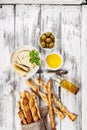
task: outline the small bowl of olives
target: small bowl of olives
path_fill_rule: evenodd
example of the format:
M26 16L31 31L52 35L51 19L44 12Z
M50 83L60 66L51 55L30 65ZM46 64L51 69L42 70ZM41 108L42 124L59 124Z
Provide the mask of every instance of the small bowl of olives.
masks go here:
M45 32L47 33L43 33L40 37L39 40L39 44L41 48L45 50L49 50L53 48L55 44L55 36L50 32Z

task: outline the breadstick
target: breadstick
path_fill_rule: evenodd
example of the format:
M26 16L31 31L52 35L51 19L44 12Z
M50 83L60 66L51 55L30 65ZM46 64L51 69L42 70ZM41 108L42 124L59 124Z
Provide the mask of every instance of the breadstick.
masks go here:
M25 98L26 96L24 92L21 92L20 94L20 98Z
M38 85L41 86L47 93L47 85L39 78L37 78L35 79Z
M47 83L48 87L47 86L48 99L48 105L50 118L50 122L52 127L52 130L55 130L54 115L53 109L52 105L51 94L51 88L52 84L50 79Z
M19 116L23 125L26 125L27 123L26 119L25 118L22 110L21 109L18 113Z
M29 100L30 99L30 95L29 91L25 91L20 94L20 99L23 98L27 98Z
M19 110L21 109L21 104L19 100L16 105Z
M61 112L63 112L73 121L78 117L76 115L69 112L59 101L55 96L53 93L51 93L54 101L56 105L60 108ZM36 78L36 80L38 84L39 85L44 89L46 90L47 86L42 80L39 79L41 78ZM56 111L55 110L55 112L56 112Z
M25 95L25 96L29 101L30 99L30 93L28 91L24 91Z
M40 114L36 101L34 93L32 94L31 95L28 91L24 91L25 95L29 101L29 107L31 111L32 115L34 121L38 121L40 118Z
M18 114L20 118L23 125L24 125L28 124L25 117L22 109L21 108L21 104L19 100L16 105L19 110Z
M44 100L47 102L47 98L46 95L39 91L39 90L35 84L34 85L34 81L33 83L31 79L30 79L25 82L31 87L33 91L37 94Z
M39 86L41 86L47 93L47 86L48 88L47 84L44 83L40 78L36 78L36 81ZM55 113L62 119L66 118L65 117L65 115L60 111L56 108L54 106L53 110L54 108L54 113Z
M34 93L32 94L31 94L29 102L29 106L32 114L33 119L35 122L39 120L40 118L40 116L39 109L38 109L36 104L38 104L36 102Z
M76 115L69 112L66 108L66 107L63 106L61 102L60 104L60 101L56 98L54 94L52 92L51 96L52 96L55 103L60 109L60 110L66 114L72 121L76 120L77 116Z
M35 104L35 106L37 110L37 115L38 113L39 118L41 118L39 109L37 103L35 96L35 94L33 92L32 94Z
M65 117L65 116L61 111L54 107L53 109L55 114L56 114L62 119L66 118Z
M20 99L21 103L21 107L23 111L25 117L26 117L28 124L32 123L32 116L28 105L28 101L27 98L22 98Z
M30 79L25 82L31 87L33 91L41 97L46 103L48 106L48 103L47 96L40 91L39 90L35 84L33 83L31 79ZM54 113L56 113L61 119L64 119L65 118L64 114L57 109L55 110L53 107ZM63 118L61 118L61 117L62 117Z

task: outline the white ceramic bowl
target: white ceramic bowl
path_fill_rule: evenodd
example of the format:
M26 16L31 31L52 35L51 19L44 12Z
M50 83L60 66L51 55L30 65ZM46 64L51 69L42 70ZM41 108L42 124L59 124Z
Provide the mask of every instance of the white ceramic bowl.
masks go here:
M61 68L63 64L63 59L62 55L58 54L60 53L54 52L50 52L52 53L47 54L45 58L45 62L48 69L53 70L57 70ZM52 68L47 64L46 60L47 56L51 55L49 54L55 54L59 55L62 61L62 62L60 66L56 68Z
M30 51L34 49L39 52L39 51L34 47L29 45L24 45L22 46L21 46L16 49L11 53L10 57L10 61L12 70L16 73L12 66L14 62L14 58L16 57L17 53L23 50L30 50ZM39 67L39 66L36 65L34 69L30 70L25 77L27 79L31 77L38 71ZM41 56L40 53L39 54L41 60ZM22 77L22 76L21 75L21 77Z
M54 49L54 47L53 48L43 48L40 43L40 37L43 36L41 35L45 33L43 33L39 36L38 43L41 48L42 49L46 51L50 51ZM54 34L52 33L54 35L55 39L55 41L54 45L55 47L56 42L56 38Z

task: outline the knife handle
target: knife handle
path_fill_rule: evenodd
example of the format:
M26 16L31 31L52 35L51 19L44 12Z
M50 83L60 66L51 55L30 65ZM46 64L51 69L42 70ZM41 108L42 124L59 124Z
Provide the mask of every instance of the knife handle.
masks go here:
M56 75L68 74L67 73L69 72L66 70L61 69L56 71Z
M56 73L56 75L58 75L67 74L68 72L69 71L62 69L58 69L60 70L47 70L48 73Z

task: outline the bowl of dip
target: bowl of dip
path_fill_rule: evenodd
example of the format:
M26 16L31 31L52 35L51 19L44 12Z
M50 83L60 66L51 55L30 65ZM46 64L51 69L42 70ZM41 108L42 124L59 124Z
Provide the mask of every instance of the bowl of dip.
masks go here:
M63 64L63 59L61 55L58 53L56 52L52 52L47 55L45 60L47 68L52 70L56 70L60 69Z
M39 67L35 62L31 62L30 60L33 60L33 57L30 57L30 55L31 51L33 53L35 54L31 54L32 55L38 55L39 62L41 62L41 56L39 50L36 50L38 49L34 47L29 45L24 45L22 46L21 46L16 49L11 53L10 58L11 67L13 71L21 77L25 77L27 79L33 76L38 71ZM34 60L36 58L35 56Z

